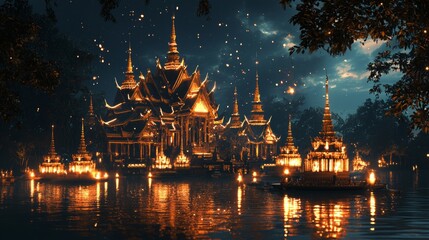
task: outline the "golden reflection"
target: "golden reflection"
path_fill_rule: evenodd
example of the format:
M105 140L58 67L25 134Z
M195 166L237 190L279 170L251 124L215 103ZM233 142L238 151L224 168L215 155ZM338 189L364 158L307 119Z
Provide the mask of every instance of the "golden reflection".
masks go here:
M152 186L152 178L148 178L148 189L150 190Z
M100 205L100 199L101 191L100 187L101 189L101 184L102 183L98 182L96 184L96 205L98 209Z
M370 192L370 223L371 225L375 225L376 207L376 200L374 194L374 192ZM375 227L373 226L371 226L370 230L373 231L375 230Z
M290 236L295 236L298 234L293 230L292 226L293 222L297 222L300 217L300 212L301 203L300 199L287 197L289 195L285 195L283 200L284 224L284 238L286 238Z
M346 232L345 227L348 223L347 221L350 216L350 210L345 206L350 203L336 202L338 203L333 203L317 204L313 206L309 216L308 222L314 224L315 230L316 230L314 238L341 238L345 236ZM312 206L307 206L307 210L310 207Z
M40 191L40 182L37 182L36 187L37 196L38 202L41 202L42 200L42 193Z
M242 186L240 185L238 185L237 192L237 207L238 215L241 215L242 199L243 193Z
M35 180L33 179L31 180L30 181L30 195L31 201L33 204L33 200L35 189Z
M116 177L115 182L116 191L119 191L119 178L117 178Z
M104 199L107 199L108 189L108 182L106 182L108 181L104 182Z

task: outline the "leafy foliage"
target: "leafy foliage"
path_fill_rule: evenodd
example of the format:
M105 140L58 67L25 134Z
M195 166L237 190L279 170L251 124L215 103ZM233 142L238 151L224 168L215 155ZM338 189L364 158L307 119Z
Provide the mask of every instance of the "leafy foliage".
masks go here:
M393 155L397 157L404 155L411 136L408 126L409 122L407 118L402 115L397 118L390 116L386 116L385 113L389 108L389 103L382 100L375 100L367 99L364 104L357 109L356 113L349 115L345 122L344 126L340 129L344 135L344 139L349 147L348 151L357 151L362 155L371 160L373 165L376 166L377 160L383 155Z
M0 99L3 103L0 107L1 118L0 125L0 131L3 135L0 139L0 158L5 160L0 161L0 168L22 168L24 163L30 159L29 165L35 168L36 160L46 153L50 135L50 124L56 124L56 134L66 136L66 138L57 138L57 152L71 152L75 150L79 140L80 118L87 109L88 101L84 102L82 95L87 95L88 91L84 85L85 81L90 78L92 55L78 48L65 37L59 34L51 17L44 15L35 15L27 1L21 0L15 1L6 1L0 8L0 17L6 20L0 23L0 40Z
M40 41L39 35L40 27L34 20L29 17L31 10L26 0L7 0L0 8L0 100L2 103L0 106L0 118L4 120L10 120L20 112L20 100L17 89L22 86L26 86L41 90L48 92L52 92L54 88L59 82L59 72L56 63L46 58L39 50L46 47L46 42Z
M353 0L347 1L325 0L303 0L296 3L297 12L289 21L295 25L300 25L300 44L289 49L291 53L313 52L322 49L332 55L340 55L351 49L352 45L357 41L364 45L368 39L383 42L387 50L378 54L374 61L367 66L370 73L368 80L375 84L371 92L378 94L384 90L391 100L392 108L388 111L396 116L402 113L410 113L413 127L429 132L429 94L428 90L429 50L429 19L426 14L429 10L429 2L424 0L413 1L409 0L399 1L373 1ZM403 75L402 79L394 84L381 84L381 77L393 72L399 72ZM286 8L295 6L294 0L280 0L281 5Z

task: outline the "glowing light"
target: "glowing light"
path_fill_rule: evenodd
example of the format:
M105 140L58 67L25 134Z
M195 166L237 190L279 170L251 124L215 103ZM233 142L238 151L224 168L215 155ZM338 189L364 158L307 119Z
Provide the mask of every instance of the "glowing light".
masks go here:
M289 169L285 169L284 172L285 175L289 175L290 173Z
M372 170L369 175L369 177L368 182L372 185L374 185L376 181L376 177L374 172Z
M252 174L253 177L256 177L257 176L257 172L255 170Z
M119 178L119 174L117 172L115 175L116 178Z
M208 113L208 109L206 105L203 101L204 100L198 99L197 103L195 105L193 110L195 111L193 112L200 113Z
M237 181L240 183L243 181L242 176L240 173L237 178Z
M153 176L151 172L149 172L148 175L149 178L152 178Z
M295 93L295 89L292 87L288 87L287 93L293 95Z

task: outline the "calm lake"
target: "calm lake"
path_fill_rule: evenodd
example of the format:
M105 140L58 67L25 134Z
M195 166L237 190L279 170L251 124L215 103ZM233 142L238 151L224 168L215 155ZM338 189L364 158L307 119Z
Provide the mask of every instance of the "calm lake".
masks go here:
M231 177L220 178L198 177L177 180L171 179L148 179L144 177L131 177L115 179L106 182L83 185L57 184L37 181L18 181L10 185L0 186L0 239L21 239L206 239L312 239L327 238L370 239L429 238L429 171L418 172L390 172L378 173L383 181L399 191L381 191L356 194L318 192L286 194L259 189L251 186L239 184Z

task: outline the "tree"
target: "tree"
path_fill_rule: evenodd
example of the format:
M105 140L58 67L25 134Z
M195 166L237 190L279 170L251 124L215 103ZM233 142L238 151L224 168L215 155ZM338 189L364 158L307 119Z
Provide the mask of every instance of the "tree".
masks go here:
M413 1L409 0L399 1L371 1L355 0L347 1L325 0L302 0L295 4L295 0L281 0L280 2L285 8L296 7L297 13L290 19L291 23L300 27L300 43L290 49L290 53L314 52L320 49L324 50L331 55L340 55L351 49L352 45L356 42L363 44L370 40L383 42L386 50L378 54L372 63L367 64L370 75L368 80L374 83L371 92L377 95L383 91L391 98L389 113L399 117L403 113L411 113L412 127L428 132L429 128L429 21L427 14L429 10L429 2L424 0ZM399 72L403 75L402 79L393 84L382 84L381 77L393 72Z
M40 27L31 16L31 9L26 0L7 0L4 4L0 6L0 100L2 103L0 106L0 118L4 120L10 120L20 113L20 99L17 88L24 87L29 87L49 92L52 92L53 88L58 84L59 72L55 63L47 59L37 51L42 47L42 42L38 41Z
M378 159L383 155L388 155L388 157L399 157L403 156L409 143L410 133L408 127L409 121L404 115L400 118L385 115L385 113L389 107L389 103L382 100L375 100L367 99L363 105L359 107L354 114L349 115L341 129L344 135L344 139L349 147L349 153L356 151L371 161L373 166L376 166Z
M4 135L0 139L0 158L6 160L0 162L0 168L9 168L17 165L14 160L23 160L30 159L36 162L47 152L49 145L51 123L56 125L56 135L68 137L56 137L57 151L61 153L75 151L79 142L80 124L80 119L87 110L88 101L84 102L83 96L88 96L88 91L84 84L90 77L92 55L78 48L65 37L58 33L54 22L44 15L34 14L27 1L21 0L12 1L8 0L0 7L0 18L6 19L11 26L1 21L0 36L0 84L0 101L5 102L0 107L0 132ZM21 23L26 23L35 28L34 32L19 28ZM21 146L32 146L31 151ZM13 61L8 62L8 55L12 56ZM41 64L31 64L32 60ZM49 75L52 71L57 75L53 76ZM2 32L11 29L12 33ZM12 39L15 34L16 42ZM24 154L28 157L23 158Z

